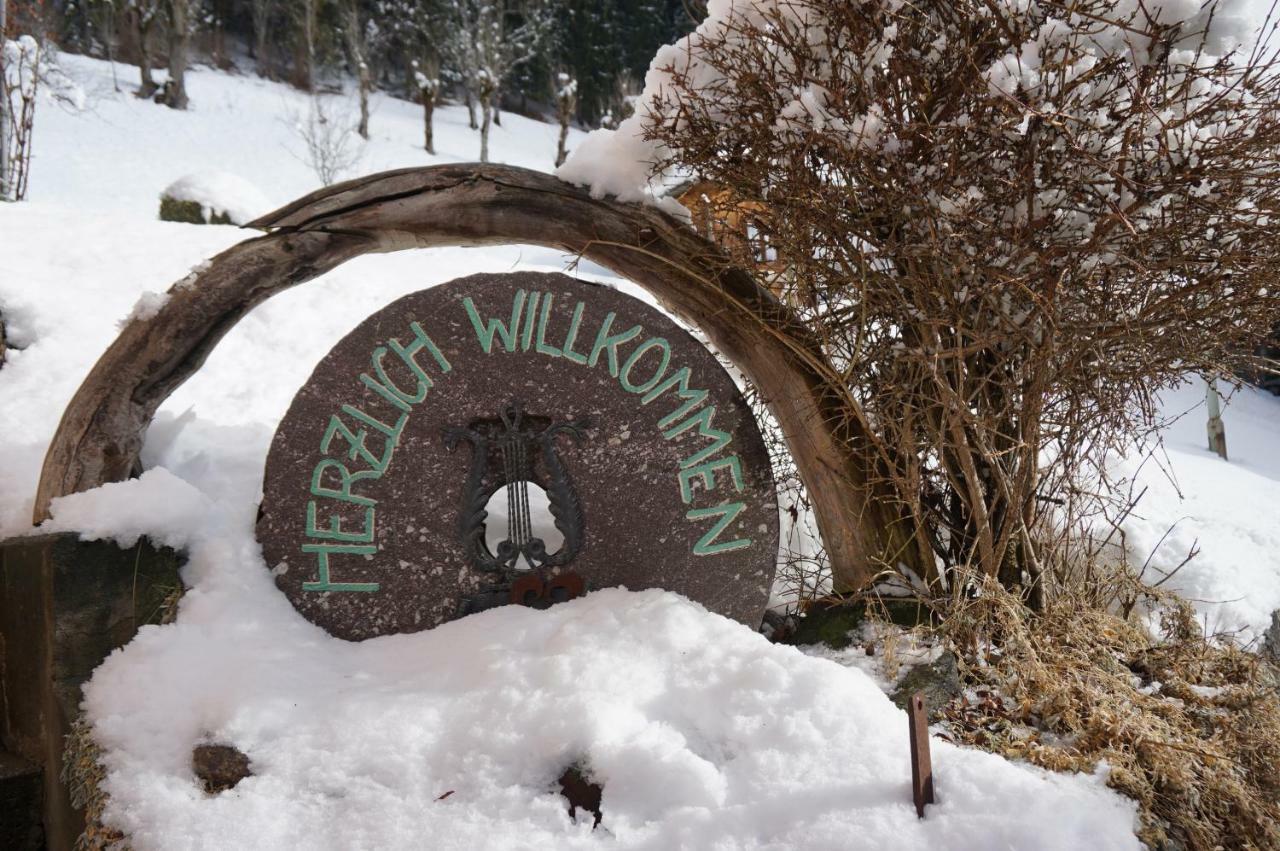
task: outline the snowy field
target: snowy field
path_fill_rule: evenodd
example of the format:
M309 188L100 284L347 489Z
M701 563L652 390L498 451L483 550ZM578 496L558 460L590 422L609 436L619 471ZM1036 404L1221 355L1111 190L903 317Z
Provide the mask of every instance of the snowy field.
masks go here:
M100 669L87 691L87 709L108 755L110 814L140 848L334 848L443 848L789 848L1135 849L1133 804L1104 789L1101 776L1058 776L934 741L939 803L919 822L910 801L904 717L864 673L778 645L670 594L607 591L543 612L505 608L421 633L350 644L330 638L296 614L272 583L252 533L268 442L292 395L327 349L364 317L405 293L479 271L563 270L571 258L536 247L432 250L362 258L256 309L225 338L196 377L174 393L146 437L143 478L59 501L52 526L128 541L140 534L189 550L188 585L176 624L146 629ZM250 235L233 227L162 223L156 219L160 189L190 173L214 168L247 179L274 206L318 188L292 127L306 100L282 85L199 69L187 78L193 110L180 114L115 91L107 63L67 56L63 67L87 92L86 110L75 114L44 103L38 117L30 202L0 206L0 301L18 349L1 372L0 525L6 535L27 533L40 463L61 411L85 373L141 298L164 290L201 260ZM1194 598L1210 626L1255 635L1280 605L1280 453L1280 401L1246 389L1225 411L1230 464L1205 451L1202 407L1166 434L1173 481L1151 463L1139 473L1148 495L1125 527L1138 564L1155 548L1151 570L1169 570L1194 543L1201 554L1168 582ZM358 172L475 158L479 140L457 106L436 111L438 158L422 152L420 108L378 96ZM251 755L255 776L216 798L200 793L188 769L192 746L206 740L232 742ZM557 128L506 114L491 141L495 160L550 171ZM604 787L602 830L571 820L551 788L561 769L584 761ZM1170 410L1190 408L1201 396L1195 387L1168 399Z

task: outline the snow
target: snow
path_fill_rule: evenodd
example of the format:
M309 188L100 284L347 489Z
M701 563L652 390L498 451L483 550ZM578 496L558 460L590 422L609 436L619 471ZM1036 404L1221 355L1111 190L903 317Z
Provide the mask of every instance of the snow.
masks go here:
M219 213L225 214L233 224L244 225L273 210L273 205L254 185L232 173L214 170L206 170L182 177L164 189L161 195L177 200L199 203L206 220Z
M607 589L545 611L508 607L453 622L431 631L348 644L330 639L289 610L256 562L251 544L210 541L195 550L203 581L185 602L177 625L145 629L127 650L107 660L88 688L87 705L109 754L111 807L138 848L412 848L431 835L434 848L670 848L1135 849L1133 805L1103 788L1101 777L1069 777L1013 765L988 754L934 742L938 803L919 821L910 800L905 718L863 673L783 647L669 592ZM199 792L189 772L190 749L200 741L232 743L249 755L255 775L217 798ZM574 824L552 786L565 767L578 763L603 787L603 823L592 833L590 816Z
M97 671L86 692L87 712L107 756L110 810L137 848L420 848L425 835L439 848L948 848L1136 848L1133 804L1103 788L1103 776L1056 775L934 740L939 802L921 822L910 805L904 717L863 672L780 646L671 594L606 590L544 612L505 607L421 633L347 644L304 621L274 587L252 533L267 446L289 400L331 343L372 312L407 292L479 271L562 270L574 259L544 248L518 247L401 252L361 258L253 309L216 347L201 370L162 407L146 436L143 477L57 500L47 527L130 544L141 535L188 550L187 591L175 624L145 628ZM67 55L61 66L89 95L86 111L42 107L29 203L0 206L0 305L19 345L1 372L0 533L27 534L40 464L63 407L126 316L148 316L197 263L250 235L235 228L159 222L155 210L159 190L181 175L210 169L235 171L277 206L318 187L284 116L306 100L282 85L197 68L188 79L193 111L178 113L115 91L107 64ZM1245 394L1225 410L1232 463L1205 457L1173 430L1169 448L1182 480L1236 500L1236 526L1217 530L1230 509L1207 497L1196 508L1202 557L1176 576L1224 599L1261 586L1261 570L1278 571L1261 540L1234 574L1245 534L1266 535L1266 523L1238 509L1276 500L1280 470L1267 452L1280 406ZM437 109L436 158L422 153L420 108L379 95L361 162L364 171L473 158L479 142L458 106ZM189 771L190 749L202 740L232 743L250 755L256 775L219 797L200 793ZM550 169L559 128L505 114L490 140L496 160ZM571 823L551 785L568 763L581 760L605 787L603 827ZM1167 493L1143 516L1153 530L1188 512ZM1262 594L1246 607L1213 609L1253 623L1271 599ZM583 263L577 274L605 278L604 270Z
M199 528L210 512L212 502L202 491L163 467L145 470L137 479L108 484L92 490L55 499L51 507L52 519L40 527L43 532L78 532L83 540L110 539L123 548L133 547L144 534L159 546L181 548L189 544L189 530Z
M1276 451L1280 419L1280 398L1248 386L1239 390L1222 410L1230 461L1224 461L1207 449L1204 383L1197 379L1165 395L1162 408L1169 415L1187 412L1163 434L1164 460L1159 453L1143 465L1137 457L1124 460L1116 470L1135 478L1135 494L1147 490L1135 511L1122 524L1131 561L1148 565L1146 578L1191 599L1209 632L1233 633L1244 643L1254 642L1269 626L1272 612L1280 608L1280 527L1275 506L1280 505L1280 455ZM1194 547L1199 553L1177 570Z

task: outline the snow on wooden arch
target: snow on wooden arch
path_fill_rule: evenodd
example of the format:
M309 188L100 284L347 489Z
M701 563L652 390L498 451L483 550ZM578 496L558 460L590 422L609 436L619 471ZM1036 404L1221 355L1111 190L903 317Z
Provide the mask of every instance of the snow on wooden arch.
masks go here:
M231 247L171 287L155 314L132 319L99 359L66 408L45 459L34 506L34 523L49 519L52 499L128 478L140 470L139 455L147 427L163 401L200 367L220 338L251 309L274 294L314 278L361 254L427 247L535 244L564 250L600 264L646 288L668 310L697 327L750 378L771 406L811 495L824 541L840 586L860 586L870 576L870 557L882 550L866 517L878 513L866 483L869 478L850 457L833 424L840 420L831 391L835 385L816 344L793 315L746 271L727 265L719 250L681 221L654 208L599 198L546 174L506 166L467 164L406 169L381 173L322 189L250 224L269 232Z

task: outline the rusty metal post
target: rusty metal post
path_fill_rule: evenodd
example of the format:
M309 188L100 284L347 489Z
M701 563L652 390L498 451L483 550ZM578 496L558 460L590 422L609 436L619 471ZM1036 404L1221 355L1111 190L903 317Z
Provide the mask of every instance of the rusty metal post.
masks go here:
M911 697L908 706L909 731L913 797L919 819L923 818L925 806L934 802L934 790L929 741L928 716L923 692L917 692Z

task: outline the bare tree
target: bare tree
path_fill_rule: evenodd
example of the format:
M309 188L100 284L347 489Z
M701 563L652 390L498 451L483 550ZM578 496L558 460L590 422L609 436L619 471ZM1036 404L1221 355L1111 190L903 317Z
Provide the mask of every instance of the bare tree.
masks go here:
M838 588L864 587L881 569L906 575L933 593L966 593L974 571L1038 595L1063 538L1063 515L1091 509L1089 478L1104 475L1107 453L1149 433L1157 423L1155 393L1196 373L1227 378L1280 314L1280 80L1274 55L1259 46L1238 48L1215 2L1174 10L1111 0L1044 0L1032 5L981 1L759 0L727 5L665 59L630 120L613 136L631 152L644 143L658 171L692 171L719 188L723 212L740 214L746 225L725 246L739 263L753 264L822 344L833 435L846 448L845 486L865 494L869 511L821 531L828 540L854 535L869 543L861 558L832 560Z
M184 110L188 107L189 101L185 87L185 73L187 66L191 36L197 22L191 11L190 0L168 0L169 24L169 50L168 63L169 77L163 88L162 102L170 108Z
M317 58L317 41L319 33L319 12L320 0L290 0L291 13L295 26L295 36L300 40L296 43L295 84L306 91L314 91L315 83L315 69Z
M22 36L13 41L0 37L0 114L5 117L0 123L0 188L0 201L20 201L25 198L29 180L35 110L41 86L40 60L41 48L31 36Z
M160 0L127 0L125 11L126 22L132 33L135 48L138 55L138 64L140 75L140 86L135 95L140 98L151 99L160 88L153 78L152 68L151 39L157 24L162 18L163 7Z
M370 47L366 29L366 22L362 18L358 0L342 0L342 24L341 31L353 72L356 76L360 115L357 132L363 139L369 139L369 96L373 88L373 80L370 68Z
M30 35L23 35L13 40L0 37L0 154L0 201L22 201L26 196L29 184L36 107L40 100L51 100L78 108L83 105L83 92L53 62L53 52Z
M352 121L340 110L335 111L323 95L312 95L306 115L292 116L293 130L304 144L304 153L299 158L311 167L323 185L330 186L359 161L362 153L356 140Z
M449 10L450 37L445 41L445 49L451 62L457 70L467 91L469 107L473 98L481 113L479 129L481 137L480 162L488 162L490 127L493 121L494 101L512 71L535 58L551 32L554 21L555 0L521 0L517 2L492 2L488 0L454 0Z
M412 76L423 107L424 127L424 150L429 154L435 155L433 127L433 115L441 89L439 60L432 57L420 63L417 59L412 61Z
M555 77L553 91L557 109L557 116L560 128L559 132L555 164L557 168L562 165L568 156L567 141L569 128L577 107L577 81L566 72L558 72Z
M272 76L269 46L270 42L272 17L276 7L276 0L251 0L250 9L254 38L254 55L256 71L259 76L266 77Z

